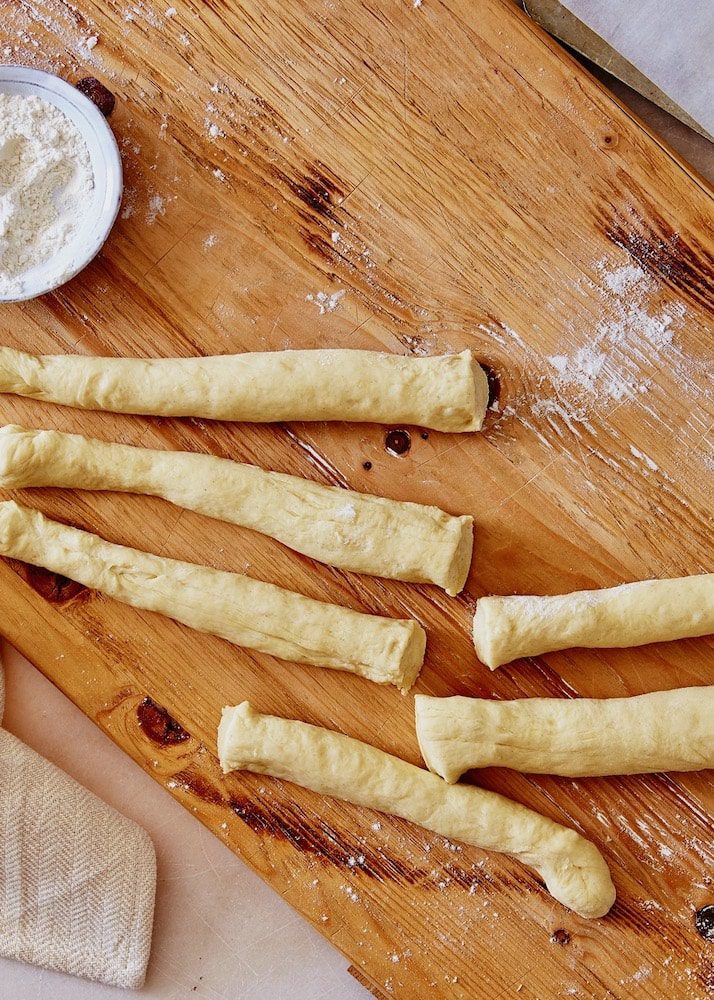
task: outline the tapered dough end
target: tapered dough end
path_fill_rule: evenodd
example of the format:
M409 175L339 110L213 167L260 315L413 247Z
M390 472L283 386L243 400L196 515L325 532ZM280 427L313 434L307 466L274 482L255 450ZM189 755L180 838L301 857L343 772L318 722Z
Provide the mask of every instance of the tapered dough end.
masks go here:
M595 845L572 830L565 830L563 834L573 841L569 851L563 851L558 858L548 865L540 865L539 870L551 895L565 906L584 918L595 919L606 916L616 899L616 892L607 863Z
M423 759L430 771L440 777L449 784L455 784L462 774L450 767L443 752L444 745L449 743L448 734L444 734L445 738L439 739L434 724L435 720L433 709L435 704L444 700L420 694L414 694L415 726L417 741Z
M456 353L415 359L423 365L421 384L411 388L412 418L409 422L446 432L457 433L474 432L482 428L488 406L489 390L486 374L469 349ZM408 359L409 366L414 359Z
M241 731L250 727L250 723L256 719L257 714L247 700L236 706L227 706L223 708L221 718L218 729L217 744L219 760L223 773L228 773L234 770L241 769L251 762L249 755L243 753L241 747Z
M499 658L494 646L494 635L496 608L499 598L483 597L478 600L473 622L473 641L479 660L492 670L497 669L504 661Z
M370 663L348 668L377 684L392 684L398 687L402 694L406 694L414 683L422 667L426 648L426 633L420 624L412 619L390 620L389 627L391 632L389 643L375 655Z
M464 587L470 570L473 552L473 517L464 515L454 520L458 520L456 539L452 555L442 581L435 581L443 586L446 593L450 596L457 596Z
M401 658L399 676L392 681L398 686L402 694L407 694L419 675L424 659L426 647L426 632L416 621L409 621L410 631L409 636L403 650Z

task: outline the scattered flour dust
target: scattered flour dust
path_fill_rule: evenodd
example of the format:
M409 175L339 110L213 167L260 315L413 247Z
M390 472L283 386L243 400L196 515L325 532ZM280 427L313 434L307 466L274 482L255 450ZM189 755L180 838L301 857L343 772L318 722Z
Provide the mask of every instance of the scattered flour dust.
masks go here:
M204 127L209 137L213 139L224 137L226 133L214 122L208 118L204 118Z
M621 296L640 283L644 276L644 273L640 267L636 265L625 265L611 271L607 271L602 261L597 265L604 283L615 295Z
M353 903L360 903L360 895L355 889L348 885L342 885L342 890Z
M318 306L320 315L334 311L347 292L343 289L330 294L322 291L315 293L308 293L306 297L306 301L313 302Z
M630 451L633 456L644 463L650 471L655 472L659 469L658 465L647 455L631 445L630 447Z
M89 197L94 185L91 163L85 142L74 124L55 106L35 96L0 94L0 296L22 295L26 272L50 259L71 242L90 202Z
M652 966L648 964L642 964L629 978L629 980L635 982L641 982L652 974ZM620 984L623 985L628 981L627 977L620 980Z
M157 218L164 215L166 210L166 201L164 197L154 191L149 197L147 210L145 218L146 224L153 225Z
M536 378L538 393L531 407L531 415L525 415L518 399L503 408L503 417L515 416L549 447L554 445L543 432L544 422L561 438L565 428L579 437L583 428L592 431L591 415L598 410L643 396L650 390L656 371L666 365L676 376L684 392L699 390L695 376L702 368L697 360L686 355L674 342L674 333L684 322L687 307L679 299L660 306L654 304L656 294L661 291L659 283L635 263L614 266L606 257L593 265L601 281L594 286L603 304L588 342L571 353L556 353L546 359L551 370ZM489 326L481 327L499 343L517 347L528 361L538 364L540 360L515 330L502 325L498 331ZM633 451L633 455L654 472L656 464L647 456Z
M553 382L556 390L568 389L585 397L594 397L600 402L617 402L647 391L650 382L639 378L635 367L624 354L624 348L629 348L636 360L657 362L662 352L672 344L674 324L684 318L685 306L678 301L666 309L648 311L647 298L654 289L654 283L638 265L625 265L608 271L605 260L596 265L608 294L609 317L598 322L592 342L572 355L554 355L547 359L555 371Z

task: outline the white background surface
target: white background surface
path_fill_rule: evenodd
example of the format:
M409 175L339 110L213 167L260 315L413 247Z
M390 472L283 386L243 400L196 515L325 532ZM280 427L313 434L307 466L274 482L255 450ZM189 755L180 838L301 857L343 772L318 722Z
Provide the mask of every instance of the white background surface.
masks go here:
M711 134L714 134L714 73L712 69L714 54L714 2L710 0L638 0L637 4L624 0L562 0L563 5L567 8L635 66Z
M147 829L156 847L158 867L157 899L152 950L145 988L138 995L0 958L0 1000L111 1000L135 995L143 1000L337 1000L364 1000L370 996L347 972L347 960L225 846L131 760L40 673L6 644L2 647L6 684L5 727L109 804Z

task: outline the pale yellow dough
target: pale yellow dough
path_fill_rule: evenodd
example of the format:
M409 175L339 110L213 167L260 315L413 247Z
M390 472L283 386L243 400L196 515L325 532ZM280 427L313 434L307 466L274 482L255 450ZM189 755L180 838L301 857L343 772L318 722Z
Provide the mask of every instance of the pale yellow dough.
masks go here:
M152 360L90 357L81 355L36 356L0 347L0 390L86 409L164 416L191 416L223 420L257 422L327 420L414 424L452 433L480 430L488 402L488 384L484 371L469 352L434 357L413 357L350 349L304 350Z
M714 633L714 573L680 578L642 581L607 589L584 591L549 597L523 596L485 597L478 600L473 625L473 640L479 659L492 669L519 658L572 647L612 648L628 647Z
M133 606L162 613L197 630L217 635L235 644L273 654L284 659L353 672L380 683L393 683L406 692L422 667L426 639L424 630L416 621L388 619L309 599L293 592L237 574L156 556L128 547L112 544L93 534L45 518L42 514L9 501L0 503L0 554L44 567Z
M579 777L673 771L690 771L714 767L714 687L693 687L628 697L605 699L558 699L534 698L504 701L456 697L437 698L416 694L415 699L416 731L422 755L429 769L449 782L456 782L467 769L500 766L526 772Z
M552 895L566 906L585 917L600 917L607 913L615 900L615 891L606 863L595 846L576 832L498 794L467 785L449 785L431 773L355 739L305 723L256 713L247 702L224 709L218 732L218 751L223 772L244 769L297 783L316 792L405 818L438 834L482 848L511 854L540 873Z
M402 580L437 584L453 596L463 588L470 566L473 540L472 517L452 517L438 508L362 494L202 454L143 449L52 431L36 431L10 425L0 428L0 488L47 486L124 491L158 496L186 508L262 532L319 561L353 571Z

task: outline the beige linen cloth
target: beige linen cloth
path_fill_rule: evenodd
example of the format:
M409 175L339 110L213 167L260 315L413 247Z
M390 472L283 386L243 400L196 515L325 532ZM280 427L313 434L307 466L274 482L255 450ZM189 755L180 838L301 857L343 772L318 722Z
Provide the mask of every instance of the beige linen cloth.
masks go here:
M143 985L151 942L156 876L155 850L146 832L96 797L5 730L0 727L0 955L112 985L137 989ZM4 678L0 661L0 723L4 704Z

